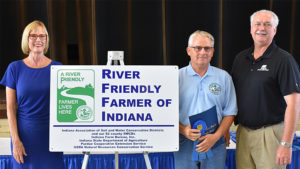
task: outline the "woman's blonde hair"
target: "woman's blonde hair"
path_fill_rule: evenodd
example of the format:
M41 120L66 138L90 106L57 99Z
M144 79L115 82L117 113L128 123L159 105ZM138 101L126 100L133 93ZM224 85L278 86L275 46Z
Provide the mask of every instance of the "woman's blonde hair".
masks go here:
M30 51L28 43L28 39L29 35L33 29L34 29L40 26L41 27L42 27L47 35L47 40L46 45L44 50L44 54L46 54L48 50L49 46L49 37L47 29L44 24L44 23L38 20L36 20L28 24L25 28L23 32L21 44L21 46L23 53L28 55Z

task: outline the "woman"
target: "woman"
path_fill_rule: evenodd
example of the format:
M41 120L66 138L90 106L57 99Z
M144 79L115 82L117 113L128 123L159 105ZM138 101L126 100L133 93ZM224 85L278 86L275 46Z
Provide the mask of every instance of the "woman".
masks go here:
M7 110L7 114L12 142L11 142L13 158L13 168L38 169L59 169L64 168L62 153L53 153L49 152L49 110L50 88L50 69L51 65L60 65L62 64L46 57L45 54L47 52L49 44L49 36L45 25L40 21L34 21L26 26L23 33L21 46L24 54L29 55L25 59L16 61L10 63L0 83L6 87Z

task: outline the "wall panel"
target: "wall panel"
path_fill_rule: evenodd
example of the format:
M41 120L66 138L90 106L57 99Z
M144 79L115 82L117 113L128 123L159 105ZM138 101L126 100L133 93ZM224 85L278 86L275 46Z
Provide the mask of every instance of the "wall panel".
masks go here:
M290 52L290 42L292 18L292 0L287 0L283 1L279 0L273 0L273 6L272 10L276 13L279 18L279 23L277 31L275 38L274 38L277 45L283 49L289 52Z
M299 33L300 27L300 21L299 23L300 17L300 2L298 1L296 1L296 9L295 14L296 12L295 19L295 25L294 42L293 55L297 61L298 63L299 65L300 63L300 31Z
M197 30L203 30L207 31L213 35L215 39L215 52L214 56L212 60L212 65L218 66L218 50L219 28L219 1L217 0L204 1L194 0L166 0L166 30L167 54L168 64L175 65L179 65L180 68L188 64L190 59L186 52L186 48L188 44L188 39L190 34Z
M129 64L138 65L163 65L163 49L162 18L162 14L161 1L159 0L148 1L132 0L132 24L131 28L132 36L132 63Z
M96 40L97 46L98 64L105 65L107 61L107 51L120 50L124 51L126 56L128 52L128 46L127 48L128 40L127 30L128 26L127 24L128 18L127 1L121 0L95 0L96 26ZM128 64L127 57L125 57L125 64Z

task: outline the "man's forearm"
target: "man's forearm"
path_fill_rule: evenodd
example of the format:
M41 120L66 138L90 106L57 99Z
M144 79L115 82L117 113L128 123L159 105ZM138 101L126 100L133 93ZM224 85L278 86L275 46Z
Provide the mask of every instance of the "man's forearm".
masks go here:
M299 118L300 110L300 94L298 93L294 93L285 98L286 102L287 102L287 106L285 114L284 123L284 128L283 135L281 141L284 142L292 143L294 133L296 129L297 123Z
M179 123L179 132L180 134L184 134L184 133L186 126L182 125L184 124Z
M297 122L297 113L295 111L291 110L289 110L287 109L285 113L284 128L283 135L281 141L284 142L292 143L294 133L296 128Z
M220 125L215 133L215 135L219 138L220 138L227 132L231 125L233 121L235 116L231 115L233 116L227 116L223 117L223 118Z

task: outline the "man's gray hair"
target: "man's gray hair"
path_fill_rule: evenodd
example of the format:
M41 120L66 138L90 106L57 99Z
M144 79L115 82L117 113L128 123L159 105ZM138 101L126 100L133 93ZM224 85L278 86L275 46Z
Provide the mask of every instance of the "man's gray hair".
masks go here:
M270 10L263 9L258 11L257 11L253 13L250 17L250 27L252 25L254 16L259 13L263 12L271 14L273 16L273 20L275 25L273 26L277 27L279 23L279 19L277 15L272 11Z
M203 36L209 38L212 42L212 47L214 47L214 37L209 33L205 31L198 30L196 31L190 35L188 42L188 46L192 46L192 42L195 36Z

